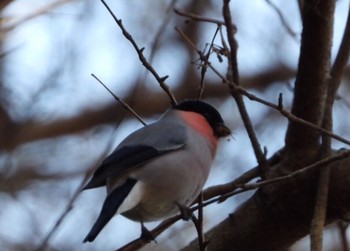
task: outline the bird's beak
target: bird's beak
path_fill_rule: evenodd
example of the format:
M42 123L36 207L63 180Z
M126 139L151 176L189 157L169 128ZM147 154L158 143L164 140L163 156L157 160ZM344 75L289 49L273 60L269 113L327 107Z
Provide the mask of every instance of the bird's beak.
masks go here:
M230 135L231 135L231 131L224 123L220 123L215 126L215 130L214 132L217 137L224 137Z

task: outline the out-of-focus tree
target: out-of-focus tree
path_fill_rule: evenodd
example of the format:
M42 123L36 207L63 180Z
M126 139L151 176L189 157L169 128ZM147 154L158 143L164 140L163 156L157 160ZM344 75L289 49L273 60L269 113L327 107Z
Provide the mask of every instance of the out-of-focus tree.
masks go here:
M346 234L350 208L349 140L350 136L349 123L349 72L347 65L350 43L350 21L346 18L349 8L344 1L326 0L320 1L243 1L152 1L110 1L109 6L123 22L125 29L131 34L149 62L160 76L170 75L165 81L177 99L196 98L203 83L203 99L217 107L234 132L234 139L222 143L209 182L210 187L204 193L204 200L219 199L220 204L211 204L204 207L205 240L209 240L208 250L286 250L300 239L311 234L311 248L304 241L296 244L294 249L321 250L324 242L324 250L349 250ZM169 98L149 71L145 70L130 43L122 34L110 14L99 1L58 0L54 1L39 1L35 4L24 1L4 1L0 3L1 15L0 154L0 192L1 196L0 225L0 241L6 250L112 250L127 243L138 236L139 228L118 216L119 225L112 220L94 243L82 245L81 241L98 213L105 191L81 193L79 189L90 173L124 136L140 126L130 112L122 108L89 74L94 73L147 121L155 120L170 104ZM159 243L146 244L139 240L129 246L133 248L144 246L143 250L199 250L198 239L189 244L191 239L199 237L191 224L178 222L157 238ZM329 225L323 240L324 225Z

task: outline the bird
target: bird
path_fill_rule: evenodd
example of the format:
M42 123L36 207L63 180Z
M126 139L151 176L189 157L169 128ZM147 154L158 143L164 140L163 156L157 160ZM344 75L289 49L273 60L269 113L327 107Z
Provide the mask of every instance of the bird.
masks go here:
M114 215L120 214L129 219L141 223L141 237L151 233L144 226L144 222L157 221L174 215L180 212L182 207L188 207L200 194L208 177L217 147L218 139L230 135L231 131L225 124L219 112L211 105L203 101L189 99L180 102L166 110L159 120L143 127L128 135L102 163L96 170L89 181L83 188L83 190L106 186L107 190L107 195L99 215L91 229L82 242L93 242L97 236Z

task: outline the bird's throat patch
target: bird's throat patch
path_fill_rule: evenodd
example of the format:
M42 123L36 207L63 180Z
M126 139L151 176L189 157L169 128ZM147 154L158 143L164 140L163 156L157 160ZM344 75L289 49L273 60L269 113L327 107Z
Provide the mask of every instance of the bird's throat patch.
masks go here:
M208 122L205 118L205 117L195 112L182 111L181 110L180 115L188 125L201 135L208 139L211 144L213 153L215 153L217 145L217 139L214 134L212 128Z

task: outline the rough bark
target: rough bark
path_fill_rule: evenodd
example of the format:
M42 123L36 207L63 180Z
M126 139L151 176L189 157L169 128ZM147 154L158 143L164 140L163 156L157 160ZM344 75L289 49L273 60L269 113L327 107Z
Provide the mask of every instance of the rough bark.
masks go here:
M231 215L222 222L207 233L206 237L210 242L207 250L224 251L236 251L234 250L245 251L255 250L264 251L279 251L286 250L295 242L309 233L314 204L315 195L317 184L317 172L309 172L295 180L294 179L278 184L270 185L257 191L254 195L243 204ZM327 224L332 223L335 219L345 218L350 211L350 171L349 173L350 158L332 163L329 198L327 220ZM194 241L189 245L181 251L189 251L198 250L198 241Z

